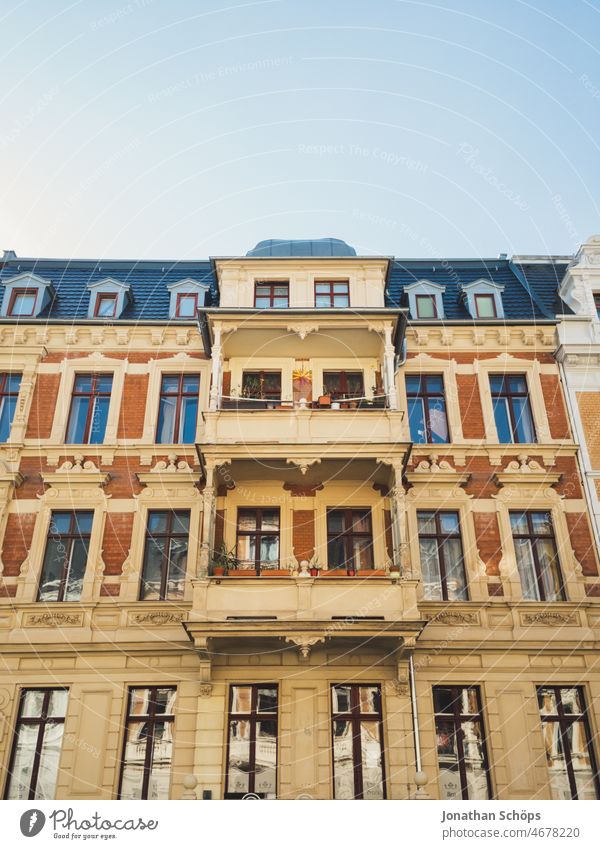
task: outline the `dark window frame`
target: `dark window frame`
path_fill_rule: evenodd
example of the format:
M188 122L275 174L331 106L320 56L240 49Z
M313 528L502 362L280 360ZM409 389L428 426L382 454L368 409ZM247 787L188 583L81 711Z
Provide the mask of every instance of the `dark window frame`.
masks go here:
M48 604L59 603L77 603L65 601L65 595L74 542L87 540L87 548L86 565L84 571L84 577L87 570L89 558L89 549L95 515L95 510L83 509L85 510L60 510L52 511L46 537L46 544L42 561L42 568L38 584L37 600ZM65 548L65 555L62 565L62 570L58 593L58 597L52 601L39 598L44 576L44 567L48 542L54 536L58 537ZM70 515L69 532L53 534L51 528L56 515ZM77 529L81 520L77 518L78 514L91 514L92 521L89 532L80 533Z
M319 309L346 308L350 308L350 280L338 279L336 280L314 280L314 287L315 307ZM317 298L329 298L329 303L327 307L316 307ZM335 292L333 287L343 285L346 287L345 292ZM336 304L336 299L344 299L348 302L340 305ZM327 288L329 291L317 291L319 287Z
M498 318L498 312L496 298L495 294L487 293L480 293L474 293L475 317L485 319L489 319ZM484 316L480 315L479 302L482 299L492 302L493 310L492 316Z
M50 722L53 724L62 723L64 729L65 717L47 716L53 692L64 692L69 693L69 687L60 687L31 686L20 689L18 711L13 733L12 744L4 792L4 800L8 798L16 753L20 726L25 725L38 725L38 733L27 800L35 799L38 778L45 732L46 723ZM26 694L33 691L44 691L44 698L40 717L23 717L22 712Z
M139 800L147 800L154 749L154 728L158 717L158 722L171 722L174 732L175 714L164 714L156 712L157 702L157 691L162 689L174 691L177 698L177 687L168 685L153 685L135 684L128 687L127 704L124 725L123 743L121 756L117 799L121 799L124 771L126 764L126 750L128 738L128 729L130 724L144 721L150 730L145 739L144 775L142 781L142 791ZM146 714L131 714L132 699L134 690L143 690L145 689L150 691L149 703L150 713ZM173 732L173 749L175 736Z
M289 280L272 280L260 281L256 280L254 287L254 308L259 309L285 309L289 308L289 303L290 289ZM256 299L269 297L269 306L259 307ZM286 297L287 303L285 307L274 307L275 300ZM275 288L286 288L288 294L284 295L275 295ZM270 289L268 294L257 294L258 287Z
M438 309L437 298L436 294L423 293L415 295L416 318L421 319L429 319L438 318ZM433 316L422 316L420 313L420 302L425 301L433 304Z
M281 557L281 511L279 507L257 508L252 507L238 506L236 518L236 558L237 556L239 539L252 536L255 537L255 550L254 567L248 566L247 570L255 569L258 575L263 570L268 572L273 569L278 569ZM268 537L277 537L278 547L277 549L278 555L277 561L272 561L272 565L267 566L263 566L260 558L262 538L263 536ZM279 518L279 525L277 531L271 530L262 531L262 518L263 512L276 512ZM239 524L241 512L253 512L255 515L255 529L247 530L240 530Z
M462 801L469 800L468 787L462 732L462 722L478 722L481 729L481 736L483 747L483 765L486 776L489 801L494 799L491 778L491 768L488 750L487 734L480 686L471 684L462 684L460 685L434 685L432 690L441 689L450 689L453 709L452 714L435 712L435 702L433 711L434 727L434 732L437 738L437 718L447 722L451 717L458 751L458 763L461 788ZM463 690L475 690L478 709L477 713L460 713L460 698L459 693ZM436 755L439 770L439 754L436 750Z
M181 426L181 415L184 398L198 398L198 404L195 424L197 429L199 406L199 397L201 381L200 373L195 372L191 373L183 372L162 372L161 377L159 391L159 399L157 421L155 436L156 444L188 444L186 443L181 443L177 438L180 432ZM175 416L173 422L172 442L159 442L160 412L163 399L176 398L176 403ZM176 391L169 391L163 390L163 382L165 378L173 378L178 377L178 385ZM196 390L192 391L183 391L183 381L190 378L197 378L198 382L198 386Z
M538 539L552 540L560 581L559 591L556 596L563 596L556 599L558 601L566 601L567 597L565 581L562 568L551 514L546 510L533 510L509 510L509 522L512 515L524 515L527 521L528 533L516 533L511 524L511 534L513 539L525 539L529 541L532 554L535 572L536 583L540 597L540 601L551 602L546 597L542 576L542 570L536 543ZM533 516L536 512L548 516L551 531L546 534L536 532L533 525ZM518 565L518 554L516 558Z
M338 682L331 685L330 694L331 729L333 795L335 799L335 753L334 749L335 737L335 721L341 721L350 722L352 731L353 754L354 790L354 800L364 800L364 786L362 768L361 722L377 722L379 727L381 755L383 799L387 799L386 755L383 718L382 693L381 684L365 682L353 683L342 683ZM377 688L379 693L379 712L362 713L360 709L360 690L363 686ZM333 700L335 687L350 687L350 712L335 712Z
M0 412L2 412L5 404L9 398L14 398L18 400L22 378L22 373L16 372L0 372ZM19 388L15 391L8 391L6 388L10 378L14 378L19 377ZM9 439L16 410L16 404L13 412L13 416L10 421L7 436Z
M189 557L189 529L192 512L188 509L156 508L148 510L146 518L146 524L139 596L140 601L147 600L142 596L145 583L146 559L150 542L155 539L167 540L169 544L164 547L161 566L161 581L158 599L147 599L151 601L162 601L169 600L168 589L169 568L171 549L171 540L183 539L187 540L187 552L185 556ZM165 513L167 517L166 531L149 531L150 516L157 513ZM188 531L173 531L173 527L177 524L176 519L177 514L186 514L188 519Z
M532 407L530 399L529 384L526 373L490 373L489 375L492 406L494 409L494 401L502 399L506 399L506 403L512 440L512 443L500 443L503 444L533 444L537 442L537 435L535 421ZM521 442L518 432L518 419L514 407L513 398L526 398L528 410L531 422L533 441L530 443ZM520 378L524 381L526 388L524 391L513 391L510 387L510 378ZM492 380L495 378L502 378L502 388L500 391L492 389ZM498 429L495 418L495 410L494 417L496 429Z
M467 599L456 599L458 601L469 599L468 575L467 574L461 528L461 515L459 510L449 510L421 509L417 512L417 523L421 514L433 514L436 529L435 533L422 532L418 528L418 542L422 539L435 539L440 569L440 579L443 601L454 601L455 599L450 599L448 593L448 578L446 566L446 556L443 542L452 539L458 539L460 544ZM458 531L454 533L443 531L441 521L442 515L449 515L456 516Z
M118 293L114 292L101 292L96 295L94 306L94 317L107 318L116 317L118 298ZM100 315L100 306L102 301L110 301L113 303L113 311L109 314Z
M24 287L12 289L8 309L8 316L15 317L34 317L40 292L38 288ZM24 295L33 295L34 299L31 312L25 313L14 313L14 305L17 297Z
M326 513L327 549L328 553L327 564L327 569L354 568L353 561L354 550L353 543L355 538L362 540L367 539L370 543L369 548L371 563L371 567L363 567L367 569L375 569L372 511L371 507L357 507L345 508L327 507ZM343 565L329 565L329 547L330 539L333 541L342 540L345 560ZM368 513L369 531L354 531L353 513ZM334 513L343 513L343 529L341 533L329 530L329 516Z
M600 318L600 293L596 292L595 294L594 292L594 302L595 308L598 318Z
M451 437L446 400L445 381L443 373L418 373L407 374L405 378L419 378L419 388L417 391L409 390L408 385L405 384L408 405L412 401L421 401L423 413L423 420L425 428L426 438L425 442L415 444L432 445L442 445L451 443ZM431 414L432 410L430 402L438 402L443 400L446 429L448 436L446 442L437 442L432 439L433 432L431 422ZM431 378L440 380L442 387L441 391L433 391L428 388L428 383Z
M176 294L175 318L192 319L196 316L198 308L198 299L199 297L197 292L181 292ZM180 306L183 299L193 299L194 303L194 307L192 315L181 315Z
M107 421L110 408L110 401L112 394L112 388L114 377L113 373L109 372L88 373L82 372L77 372L74 377L70 405L65 434L65 441L71 429L72 419L75 414L73 402L75 398L82 397L88 397L89 401L87 410L82 442L78 443L73 443L69 442L65 444L103 444L106 428L106 421L102 441L98 443L89 443L90 439L96 406L94 402L94 398L108 398L109 402L107 410ZM78 377L87 378L91 378L92 382L90 391L81 391L76 389ZM110 390L97 390L97 383L99 378L105 378L111 376L111 386Z
M361 399L365 397L364 371L360 370L328 370L323 372L323 394L330 396L332 400L338 400L342 401L351 398L355 400ZM359 396L352 395L348 388L348 375L360 376L362 388ZM328 381L332 376L339 378L340 391L331 391Z
M254 370L251 369L242 371L242 397L245 399L252 399L268 401L277 401L281 400L282 392L282 374L281 370L273 369ZM259 394L255 396L244 395L244 384L247 378L257 378L259 383ZM265 375L279 375L279 388L275 390L265 390Z
M567 772L572 800L579 800L573 765L571 747L568 731L568 725L577 722L581 722L585 731L588 754L592 771L596 798L600 800L600 778L593 744L594 740L591 730L588 707L583 687L564 685L536 685L536 695L538 699L538 711L543 730L545 723L551 722L558 724L560 739ZM572 689L577 691L584 711L577 714L567 714L564 710L561 693L562 689ZM553 690L557 708L557 714L542 714L539 708L539 695L541 690Z
M229 684L229 690L227 720L227 742L224 789L224 799L239 799L248 794L255 794L261 797L265 794L256 793L255 789L256 775L256 727L258 722L269 721L275 724L276 753L275 764L275 777L276 797L278 796L279 764L279 685L275 683L237 683ZM250 721L250 735L249 758L250 770L248 774L248 790L243 793L228 793L231 736L230 729L231 721ZM251 703L250 712L232 712L234 692L235 687L240 688L251 688ZM276 712L263 711L257 712L259 690L273 688L277 694L277 708Z

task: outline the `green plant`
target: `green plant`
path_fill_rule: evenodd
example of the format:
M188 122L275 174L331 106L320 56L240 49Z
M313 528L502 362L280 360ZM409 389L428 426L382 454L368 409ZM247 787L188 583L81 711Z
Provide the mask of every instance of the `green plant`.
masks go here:
M261 394L261 390L260 379L250 376L245 379L242 390L242 396L248 398L259 398Z
M215 567L223 569L225 574L231 569L237 569L239 561L235 553L235 548L228 551L225 545L222 543L220 547L214 550L210 565L211 572L214 573Z

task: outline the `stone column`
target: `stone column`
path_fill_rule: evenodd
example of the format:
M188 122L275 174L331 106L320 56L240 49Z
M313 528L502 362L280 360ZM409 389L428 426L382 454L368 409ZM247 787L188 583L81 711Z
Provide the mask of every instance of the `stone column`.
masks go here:
M215 324L214 329L214 340L212 348L212 361L211 384L209 406L210 411L216 411L219 406L219 400L221 391L223 364L222 339L222 330L220 324Z
M395 563L400 565L403 578L412 578L412 571L408 539L406 492L402 483L402 464L399 460L392 463L394 474L394 482L390 492L394 556Z
M214 533L216 510L216 489L214 477L216 465L214 461L208 461L206 465L206 479L204 489L202 493L203 505L202 530L202 540L200 548L199 565L199 577L205 577L208 575L211 555L214 539Z
M384 372L386 377L385 381L386 389L388 396L389 407L394 410L398 410L398 400L395 379L395 351L392 340L392 329L389 325L384 328L385 339L384 352Z

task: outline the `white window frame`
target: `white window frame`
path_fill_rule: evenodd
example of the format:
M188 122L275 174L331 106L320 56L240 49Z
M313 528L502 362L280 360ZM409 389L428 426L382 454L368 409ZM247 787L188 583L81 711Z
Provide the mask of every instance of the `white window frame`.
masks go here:
M426 279L423 279L404 287L404 292L408 295L409 309L413 320L422 320L427 321L442 320L445 318L443 302L443 296L446 286L434 283ZM417 297L422 295L426 295L434 297L436 312L436 316L429 319L422 319L418 316Z
M505 285L494 283L490 280L480 279L468 284L460 284L460 290L467 309L472 318L483 321L487 320L491 321L505 318L502 299L502 294ZM481 318L477 315L476 298L477 295L489 295L493 296L496 310L496 317Z

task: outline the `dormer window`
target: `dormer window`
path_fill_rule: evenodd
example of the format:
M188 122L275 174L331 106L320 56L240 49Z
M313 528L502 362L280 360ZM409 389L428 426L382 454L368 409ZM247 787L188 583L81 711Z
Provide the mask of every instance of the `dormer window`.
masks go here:
M174 283L168 284L167 288L170 293L170 308L169 312L170 318L184 320L191 320L195 319L198 308L206 304L206 296L209 289L209 284L197 281L191 278L185 278Z
M420 280L403 288L408 297L409 307L410 313L413 319L422 320L444 319L443 295L445 290L445 286L433 283L427 280Z
M131 300L130 285L112 278L106 278L95 283L88 284L87 288L90 292L90 301L88 309L88 317L104 320L119 317Z
M460 289L467 310L473 319L490 320L504 318L502 299L503 285L497 284L489 280L482 279L468 284L461 284Z
M18 318L36 318L50 302L55 294L51 282L29 272L24 272L6 281L1 310L2 316Z

